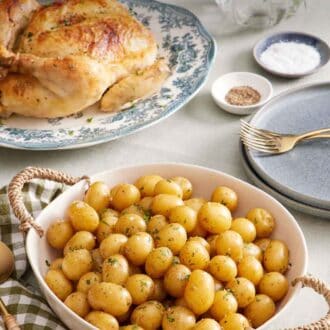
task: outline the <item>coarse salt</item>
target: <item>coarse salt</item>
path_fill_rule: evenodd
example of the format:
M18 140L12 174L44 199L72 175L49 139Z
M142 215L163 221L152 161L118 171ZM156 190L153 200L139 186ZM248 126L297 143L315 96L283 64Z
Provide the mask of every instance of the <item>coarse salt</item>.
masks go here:
M319 65L320 61L320 55L318 51L312 46L303 43L293 42L279 42L273 44L264 51L261 55L260 59L263 64L269 68L275 71L288 74L301 74L309 71L313 69Z

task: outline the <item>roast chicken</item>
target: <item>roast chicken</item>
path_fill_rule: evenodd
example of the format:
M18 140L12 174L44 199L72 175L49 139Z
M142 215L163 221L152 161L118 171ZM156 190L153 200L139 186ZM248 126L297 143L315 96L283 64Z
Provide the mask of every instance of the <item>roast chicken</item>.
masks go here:
M157 43L152 33L132 15L125 6L114 0L70 0L58 2L47 6L41 6L36 0L3 0L0 4L0 116L7 117L14 113L25 116L44 118L62 117L76 113L96 103L101 111L112 112L126 108L136 101L152 94L159 90L170 72L166 62L158 57Z

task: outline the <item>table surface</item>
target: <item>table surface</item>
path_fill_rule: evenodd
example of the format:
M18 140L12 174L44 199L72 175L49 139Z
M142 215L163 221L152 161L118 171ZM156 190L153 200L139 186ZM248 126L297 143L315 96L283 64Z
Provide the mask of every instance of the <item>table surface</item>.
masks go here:
M59 169L74 175L90 174L116 167L133 164L155 162L182 162L196 164L220 170L237 177L247 180L239 159L238 143L239 117L222 112L213 102L210 95L211 84L218 76L231 71L249 71L263 74L271 80L276 93L288 88L310 82L327 80L330 75L330 64L318 73L299 80L286 80L267 75L254 62L251 51L254 44L263 36L274 31L289 30L303 31L315 34L330 43L330 25L329 20L330 2L321 0L307 0L307 8L301 8L299 14L271 29L260 31L246 31L229 35L223 35L216 6L212 0L172 0L168 2L184 6L196 14L214 36L218 44L218 54L206 84L196 97L177 113L157 125L116 141L80 150L40 152L20 151L0 148L0 186L7 184L11 177L24 167L32 165ZM330 281L330 221L292 211L303 231L306 238L309 254L309 262L308 271L323 280ZM326 313L326 304L308 288L300 291L293 303L274 324L270 330L299 325L315 320Z

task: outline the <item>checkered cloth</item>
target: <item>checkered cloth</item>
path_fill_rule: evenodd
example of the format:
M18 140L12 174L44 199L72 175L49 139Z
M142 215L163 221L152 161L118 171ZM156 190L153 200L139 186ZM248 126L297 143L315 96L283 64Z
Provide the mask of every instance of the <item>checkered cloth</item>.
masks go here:
M10 209L7 193L7 187L0 189L0 240L7 244L13 252L15 256L15 270L10 279L0 285L0 296L11 314L14 314L22 330L62 330L66 328L56 316L47 304L40 292L32 271L29 266L26 254L23 235L18 228L19 222ZM25 185L23 191L24 204L34 217L57 196L65 190L66 186L62 184L46 180L38 180L36 179ZM5 328L0 317L0 319L0 329Z

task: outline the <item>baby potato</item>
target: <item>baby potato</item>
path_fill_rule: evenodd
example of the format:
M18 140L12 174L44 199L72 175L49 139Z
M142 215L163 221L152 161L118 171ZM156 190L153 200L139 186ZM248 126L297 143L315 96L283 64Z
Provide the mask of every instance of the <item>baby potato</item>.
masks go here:
M245 330L250 329L250 325L248 320L242 314L236 313L232 313L225 315L225 316L220 322L220 324L223 330Z
M174 195L168 194L160 194L156 196L153 199L151 206L151 210L154 215L159 214L163 215L166 217L168 217L170 213L171 209L172 209L177 206L183 205L183 203L182 199Z
M172 223L178 223L182 225L185 229L187 233L191 232L196 226L197 222L197 212L191 208L185 205L181 205L181 206L174 207L170 212L169 217L169 221Z
M166 273L164 277L164 285L167 292L173 297L183 297L186 285L187 285L191 272L189 268L184 265L180 264L175 264L170 267Z
M85 317L89 312L90 308L87 300L87 296L85 293L81 292L73 292L65 299L64 304L68 306L74 312L81 317Z
M143 328L135 324L131 325L128 325L120 327L120 330L144 330Z
M244 314L251 323L252 326L256 328L260 326L272 317L275 313L275 308L276 310L275 304L272 300L271 298L266 295L262 294L258 294L257 296L256 294L254 301L251 302L244 310Z
M94 249L96 244L94 235L90 232L86 231L77 231L71 238L67 243L64 248L63 253L65 257L69 252L75 251L73 250L86 249L90 251L90 250Z
M135 204L142 208L143 211L146 212L150 212L151 208L152 200L153 202L153 197L145 197L143 198L138 202Z
M49 227L46 234L47 241L50 245L51 246L56 249L63 249L74 233L74 229L69 221L59 220L54 222L49 226Z
M128 263L126 259L123 255L117 254L111 256L104 260L102 267L102 276L103 282L109 282L121 285L125 284L129 276L129 267Z
M246 218L251 221L255 225L256 229L257 238L266 238L270 236L275 226L275 221L273 217L269 212L264 209L260 208L256 208L252 209L247 213Z
M229 291L224 289L225 290L220 290L215 293L215 296L214 301L209 311L211 316L215 319L219 321L227 314L232 313L236 313L236 312L238 308L238 304L236 299L234 295Z
M153 293L154 289L154 283L152 279L148 276L144 274L136 274L129 277L125 285L130 294L131 295L133 304L135 304L139 305L147 301Z
M244 244L243 251L243 257L250 256L251 256L255 257L258 261L262 262L263 258L263 254L262 251L259 246L253 243L246 243L248 244Z
M101 256L105 259L115 254L120 254L123 250L123 248L126 243L128 239L125 235L121 234L110 234L109 236L102 241L99 248Z
M206 239L209 245L210 249L209 254L210 252L210 257L214 257L217 254L216 249L216 240L218 237L218 235L209 235Z
M121 216L120 216L115 226L115 232L123 234L129 237L136 233L146 231L146 223L142 217L138 215L134 214L125 214Z
M167 309L163 317L162 324L162 329L165 330L190 330L195 324L196 323L196 319L194 313L187 308L180 306L174 306Z
M215 294L213 277L208 273L202 270L197 269L192 272L190 276L184 292L184 297L189 307L196 315L200 315L204 313L212 306L214 299Z
M102 278L101 274L96 272L89 272L85 274L79 279L79 281L77 285L77 291L87 294L92 285L96 284L101 282Z
M189 198L191 199L184 200L184 205L185 205L193 209L198 213L203 204L205 204L207 201L203 198Z
M75 201L71 203L68 209L68 215L70 220L73 227L76 231L85 231L94 232L97 228L99 224L99 216L97 212L88 204L82 201Z
M194 241L199 243L204 246L208 253L210 254L210 246L207 240L202 237L196 236L192 237L191 237L187 240L190 241Z
M141 206L137 204L133 204L121 211L120 216L122 216L128 214L134 214L140 216L142 218L144 218L145 214L145 212Z
M259 283L259 292L268 296L275 302L276 302L282 299L286 295L288 291L289 285L287 278L285 276L278 272L271 272L264 275Z
M53 261L51 263L49 267L49 270L62 270L62 266L63 258L58 258Z
M131 317L131 322L140 326L145 330L156 330L160 328L162 323L163 316L165 312L163 305L160 302L152 300L154 301L148 301L136 307L133 311Z
M223 232L227 230L231 227L232 218L229 209L225 206L219 203L213 202L208 202L203 204L198 213L198 220L201 225L209 232L213 234L218 234Z
M130 263L129 264L129 276L136 274L142 274L143 272L142 268L138 266L134 265Z
M250 243L254 241L256 237L256 229L253 223L247 219L245 218L237 218L232 221L231 230L232 230L240 234L242 238L245 243Z
M85 320L96 327L100 330L117 330L119 329L119 325L117 320L116 319L116 318L109 314L101 311L91 311L85 318ZM135 329L138 330L140 329Z
M155 300L161 302L166 299L167 293L165 289L164 283L162 279L153 279L154 285L154 289L150 297L148 298L151 300Z
M102 310L114 316L120 316L128 311L132 303L132 298L128 290L121 286L116 284L112 283L101 282L93 285L88 292L88 301L92 309L98 310Z
M139 177L135 183L135 186L139 189L142 197L149 196L154 196L154 190L157 183L163 179L161 176L157 175L147 175Z
M147 225L147 232L151 234L153 238L158 235L159 231L167 225L168 223L165 216L161 215L155 215L151 217Z
M255 243L261 250L263 254L264 252L268 246L271 241L271 239L267 238L260 238L262 239L258 239L254 241L254 245Z
M96 232L96 236L99 243L100 243L108 236L112 233L114 233L114 231L115 225L118 219L119 213L116 211L111 209L107 209L102 212L102 213L100 217L100 222L97 228Z
M127 184L125 183L123 184L119 184L112 188L110 192L110 200L111 204L115 210L119 211L123 210L131 205L136 204L140 199L141 195L139 189L135 186L131 184Z
M263 263L265 268L268 272L276 272L285 273L288 267L289 261L289 251L285 243L279 240L271 240L264 253L263 259Z
M88 189L84 198L84 201L88 204L95 210L99 213L108 207L110 202L110 190L109 188L105 183L101 182L94 182Z
M167 247L171 250L174 255L177 255L183 247L187 240L187 235L185 230L183 226L179 224L175 223L171 223L162 228L159 233L158 236L155 236L156 244L159 248L163 246Z
M192 184L187 178L178 176L171 179L173 181L178 184L181 188L183 193L182 199L185 200L189 199L191 196L193 192L193 188Z
M217 254L222 255L230 256L235 262L237 262L241 260L243 256L243 251L244 245L242 237L236 232L231 230L228 230L220 234L216 241L216 248Z
M183 192L179 184L169 179L163 179L159 181L158 181L154 189L154 196L161 194L165 194L177 196L178 198L182 199L183 195Z
M196 241L190 241L188 240L182 248L180 252L180 259L181 263L185 265L192 270L199 269L206 269L209 263L210 259L210 257L207 250L206 249L203 245Z
M147 257L145 265L145 270L148 275L153 278L159 278L163 276L167 270L171 265L173 260L173 256L172 252L169 248L165 247L160 247L151 251L150 253Z
M255 288L252 282L249 280L245 278L241 277L238 277L234 279L227 283L226 288L226 289L230 289L231 291L234 295L237 301L238 305L239 308L243 308L245 307L253 301L255 297Z
M238 198L236 192L231 189L227 187L223 186L218 186L213 192L211 197L211 201L214 202L220 203L224 205L232 212L236 210L238 203Z
M49 287L57 297L63 301L71 294L73 290L73 286L70 280L66 278L65 274L60 270L49 270L46 275L45 277L45 281Z
M63 272L67 278L74 281L78 281L83 275L91 271L93 266L93 261L91 255L89 251L85 249L81 249L79 250L75 250L68 253L64 258L62 264L62 268Z
M147 233L143 232L139 232L129 237L124 247L124 254L133 265L138 266L145 264L147 257L154 247L154 243L152 237Z
M263 276L264 271L263 270L262 264L257 259L252 256L246 256L248 257L243 257L239 263L238 264L238 276L246 278L252 282L255 286L258 285L258 284Z
M219 323L214 320L215 319L207 318L203 318L195 324L191 330L221 330Z
M192 237L198 237L205 238L208 234L207 230L197 221L197 223L193 230L189 233L189 236Z
M236 264L233 259L228 256L219 255L212 258L209 264L209 271L217 280L225 282L228 282L234 279L237 275L237 268Z

